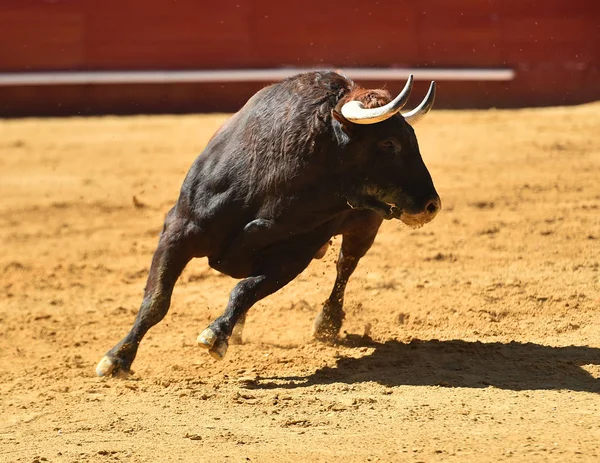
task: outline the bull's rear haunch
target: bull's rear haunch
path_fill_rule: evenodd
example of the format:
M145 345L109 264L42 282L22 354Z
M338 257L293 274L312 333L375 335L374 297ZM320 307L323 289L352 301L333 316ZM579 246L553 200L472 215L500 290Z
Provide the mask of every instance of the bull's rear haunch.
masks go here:
M261 90L220 128L191 167L183 183L177 203L168 213L152 261L142 303L131 331L101 359L95 372L101 376L129 371L143 336L167 314L175 282L191 258L207 257L212 268L240 280L231 293L225 311L198 335L198 344L218 360L224 358L230 341L239 343L246 312L258 301L283 287L305 269L313 258L323 257L332 236L341 234L343 239L337 265L337 276L331 293L314 323L314 338L331 341L337 337L344 319L343 302L346 284L361 258L371 247L383 219L398 219L410 226L419 226L433 220L442 205L421 155L412 125L431 109L435 96L435 82L419 106L408 113L399 113L409 96L412 84L412 75L402 91L393 101L387 91L361 88L345 76L334 72L311 72L295 76Z

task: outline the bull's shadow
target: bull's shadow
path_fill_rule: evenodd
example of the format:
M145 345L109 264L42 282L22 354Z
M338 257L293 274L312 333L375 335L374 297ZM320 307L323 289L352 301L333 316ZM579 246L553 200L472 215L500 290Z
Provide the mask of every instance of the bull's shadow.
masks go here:
M278 388L294 388L333 383L344 383L351 384L373 381L386 386L417 385L482 388L489 386L510 390L565 389L575 391L600 392L600 379L595 378L589 371L595 374L600 370L600 349L582 346L554 347L530 343L487 343L456 340L447 341L431 340L424 341L414 340L408 343L392 340L381 343L359 337L350 336L342 343L349 346L375 348L372 353L358 358L341 356L334 367L324 367L307 376L271 377L258 379L252 387L265 389Z

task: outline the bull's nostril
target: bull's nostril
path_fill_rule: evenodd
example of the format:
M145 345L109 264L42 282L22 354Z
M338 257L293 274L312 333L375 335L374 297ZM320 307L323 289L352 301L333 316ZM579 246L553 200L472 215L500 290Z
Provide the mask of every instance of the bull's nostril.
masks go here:
M427 205L426 209L428 213L432 214L436 213L438 209L437 204L433 201L432 201Z

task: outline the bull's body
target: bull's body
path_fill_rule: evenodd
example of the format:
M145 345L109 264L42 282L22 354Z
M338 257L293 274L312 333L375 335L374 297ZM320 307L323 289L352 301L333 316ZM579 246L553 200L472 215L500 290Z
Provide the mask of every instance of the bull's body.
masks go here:
M131 332L102 359L97 369L99 376L129 369L140 341L149 328L162 319L168 310L172 289L183 268L194 257L208 257L210 266L235 278L243 279L232 292L227 309L199 337L198 342L216 358L222 358L235 325L241 326L247 310L257 301L284 286L306 268L314 256L322 255L332 235L344 235L337 267L338 276L332 293L315 323L315 337L334 338L339 331L343 318L343 295L347 281L359 260L371 246L383 219L397 217L412 225L431 220L439 208L439 199L420 156L412 128L398 115L373 125L355 125L341 115L339 106L353 96L367 106L386 104L389 97L382 91L363 92L345 77L333 72L319 72L300 75L260 91L218 131L192 166L183 184L177 204L168 214L152 264L143 302Z
M336 148L331 132L324 123L336 101L345 79L338 78L339 82L325 79L318 86L302 89L304 81L290 81L261 90L215 134L202 155L197 158L185 179L177 206L180 213L191 219L203 231L205 249L199 253L208 256L211 267L236 278L248 277L261 266L261 261L269 260L269 250L265 245L284 241L288 247L313 247L316 251L336 233L340 222L349 209L346 199L340 194L339 180L327 165L328 156L341 156ZM283 92L281 86L288 86Z

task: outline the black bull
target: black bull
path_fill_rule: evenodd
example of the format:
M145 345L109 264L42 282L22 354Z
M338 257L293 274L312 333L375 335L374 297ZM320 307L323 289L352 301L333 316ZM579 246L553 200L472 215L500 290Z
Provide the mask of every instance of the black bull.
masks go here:
M412 77L401 95L391 102L387 91L362 89L342 75L332 72L313 72L299 75L261 90L215 134L202 154L196 159L183 183L177 203L168 213L152 262L142 303L131 332L104 356L95 370L101 376L129 371L143 336L167 314L174 284L187 263L194 257L208 257L210 266L241 281L234 287L224 313L199 335L197 343L218 360L225 355L229 338L239 341L246 312L253 304L283 287L304 270L314 257L322 257L332 236L341 234L343 238L337 266L337 277L331 294L315 321L314 336L319 339L335 339L344 319L343 302L345 287L359 260L371 247L383 219L398 218L410 226L419 226L433 219L440 207L440 201L427 168L422 161L414 131L407 121L414 122L431 108L435 92L434 83L421 107L403 115L398 112L407 99Z

